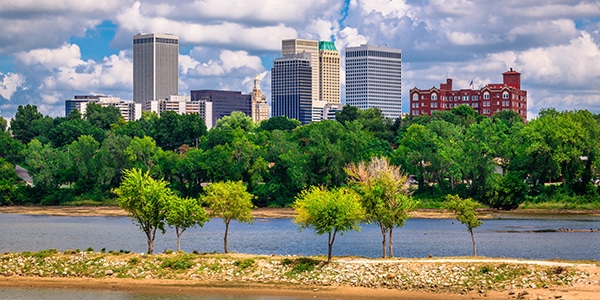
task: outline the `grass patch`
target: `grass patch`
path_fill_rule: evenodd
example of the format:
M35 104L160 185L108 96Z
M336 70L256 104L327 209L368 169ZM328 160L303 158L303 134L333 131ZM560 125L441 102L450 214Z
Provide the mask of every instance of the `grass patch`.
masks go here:
M42 259L58 254L58 251L55 249L46 249L48 250L43 250L36 252L23 252L23 255L26 256L30 256L35 258Z
M291 265L292 269L286 274L290 275L295 275L315 270L315 268L320 262L320 261L309 258L299 258L294 261L288 263L287 265ZM283 261L284 265L286 264L285 260Z
M600 210L600 202L584 203L562 202L555 201L549 202L540 202L536 203L527 201L520 204L519 207L521 209L535 209L558 210Z
M242 270L243 270L252 266L253 264L254 266L255 261L254 259L248 258L249 259L237 260L234 263L235 267L236 266Z
M189 254L179 254L172 257L166 258L162 261L161 267L165 268L169 268L173 270L186 270L190 268L194 265L193 256Z

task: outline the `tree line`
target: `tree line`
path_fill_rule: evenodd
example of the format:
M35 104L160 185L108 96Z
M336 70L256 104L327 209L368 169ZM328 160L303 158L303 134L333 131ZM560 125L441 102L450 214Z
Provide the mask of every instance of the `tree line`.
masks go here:
M275 117L257 124L242 113L236 112L219 120L209 132L198 114L179 115L173 112L165 112L161 114L145 113L139 121L124 122L117 108L89 104L84 116L75 109L69 116L53 118L43 115L32 105L20 106L9 128L2 118L0 129L0 204L80 204L116 201L115 189L123 182L125 171L136 168L156 179L163 180L176 196L196 198L203 193L208 183L225 181L242 182L253 197L253 205L260 207L272 206L290 207L300 193L314 186L334 190L348 186L356 177L348 169L349 165L367 162L376 157L384 157L410 177L412 196L423 204L442 207L447 195L457 195L494 208L512 209L524 202L600 203L596 181L598 174L599 116L584 110L559 112L553 109L543 109L536 119L526 122L512 111L502 111L488 119L467 106L454 107L451 111L437 112L432 115L392 120L385 118L379 109L360 110L348 105L336 114L336 119L302 125L296 120L283 117ZM12 169L18 164L27 169L34 180L31 186L20 181Z

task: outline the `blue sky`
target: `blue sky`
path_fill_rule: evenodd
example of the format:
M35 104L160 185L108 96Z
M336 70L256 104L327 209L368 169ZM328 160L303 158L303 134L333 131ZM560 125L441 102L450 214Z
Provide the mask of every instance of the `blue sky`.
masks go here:
M553 107L559 110L586 109L600 114L600 3L592 1L552 0L547 1L529 0L480 1L462 0L315 0L293 1L274 0L252 1L230 0L179 1L89 0L24 0L16 1L0 0L0 23L3 33L0 37L0 108L2 117L11 118L19 105L34 104L45 115L55 117L64 115L64 100L80 94L104 94L128 99L132 99L132 36L138 32L168 32L180 36L180 94L189 94L190 89L226 89L250 92L255 74L259 74L263 91L270 97L270 69L274 58L279 57L281 39L302 38L334 41L338 50L364 43L400 48L403 52L403 110L408 111L408 92L412 87L427 88L438 85L448 77L453 78L455 88L468 88L472 79L475 87L502 82L501 73L512 68L522 73L522 87L529 92L528 117L534 118L541 109Z

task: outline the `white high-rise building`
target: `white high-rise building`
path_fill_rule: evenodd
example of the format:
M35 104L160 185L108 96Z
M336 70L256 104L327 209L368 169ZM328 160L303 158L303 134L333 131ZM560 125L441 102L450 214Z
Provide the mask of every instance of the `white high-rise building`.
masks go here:
M130 121L139 120L142 115L142 105L131 100L122 100L119 98L100 95L77 95L72 99L65 100L65 116L68 116L75 109L79 111L82 115L86 114L88 103L94 103L103 107L113 106L119 109L121 115L125 121Z
M345 52L346 74L346 104L358 107L361 109L367 109L373 107L380 108L384 116L393 119L401 117L402 113L401 88L401 49L390 48L383 46L376 46L364 44L358 47L346 47Z
M133 98L136 103L141 103L144 110L148 110L150 101L162 99L166 99L172 95L178 95L178 37L170 34L140 34L133 36Z

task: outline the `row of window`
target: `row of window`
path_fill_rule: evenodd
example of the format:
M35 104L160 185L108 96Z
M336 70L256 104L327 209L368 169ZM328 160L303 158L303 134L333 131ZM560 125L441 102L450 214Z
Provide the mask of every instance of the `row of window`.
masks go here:
M401 60L401 53L396 53L380 51L372 50L362 50L358 51L346 51L346 57L381 57L395 59Z

